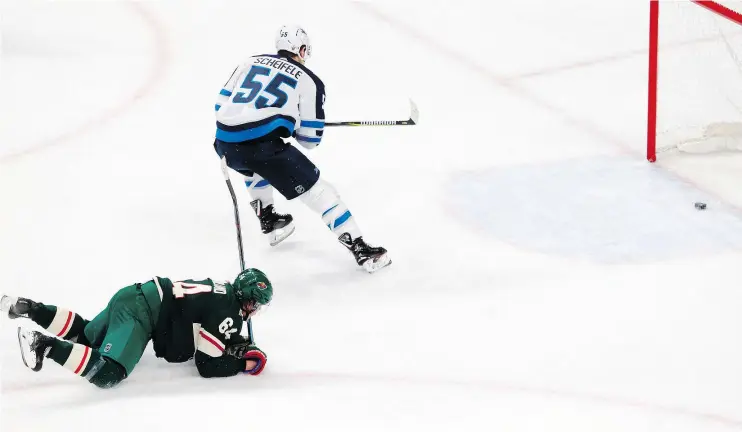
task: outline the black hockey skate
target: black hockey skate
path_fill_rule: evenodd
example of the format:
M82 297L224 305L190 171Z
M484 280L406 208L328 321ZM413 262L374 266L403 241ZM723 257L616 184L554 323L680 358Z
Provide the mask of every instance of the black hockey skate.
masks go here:
M267 235L271 246L277 245L291 235L295 229L293 222L293 217L289 214L280 214L275 212L273 205L263 207L261 200L255 200L250 203L260 221L262 232Z
M392 260L388 257L386 248L380 247L375 247L368 245L361 236L353 240L349 233L343 233L338 239L353 255L358 265L364 268L367 272L372 273L391 264Z
M29 318L29 312L38 307L37 303L29 299L23 298L15 298L7 295L3 295L0 298L0 311L6 313L10 319L23 318Z
M51 343L55 338L45 335L37 331L25 329L18 327L18 339L23 362L27 367L36 372L42 369L44 357L47 355L51 348Z

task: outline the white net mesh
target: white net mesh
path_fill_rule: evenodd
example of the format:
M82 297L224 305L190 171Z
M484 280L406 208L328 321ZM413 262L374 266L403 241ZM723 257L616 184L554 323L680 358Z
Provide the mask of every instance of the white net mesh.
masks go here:
M689 0L659 2L658 90L657 103L657 153L673 152L702 153L742 150L742 25ZM737 12L742 12L742 1L720 1L716 3Z

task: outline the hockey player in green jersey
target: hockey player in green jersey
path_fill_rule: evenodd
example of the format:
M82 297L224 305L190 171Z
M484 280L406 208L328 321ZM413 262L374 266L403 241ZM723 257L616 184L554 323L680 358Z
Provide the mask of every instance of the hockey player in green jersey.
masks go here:
M0 298L0 310L12 318L29 318L56 337L36 331L18 328L18 337L24 364L36 372L41 369L46 357L101 388L109 388L119 383L132 373L151 339L155 355L169 362L178 363L194 358L200 375L207 378L232 376L241 372L256 375L262 372L267 360L266 354L239 334L243 322L272 300L272 286L266 275L258 269L247 269L239 274L233 282L215 282L210 279L173 281L163 276L122 288L112 297L105 309L90 321L71 311L23 298L15 298L5 295Z

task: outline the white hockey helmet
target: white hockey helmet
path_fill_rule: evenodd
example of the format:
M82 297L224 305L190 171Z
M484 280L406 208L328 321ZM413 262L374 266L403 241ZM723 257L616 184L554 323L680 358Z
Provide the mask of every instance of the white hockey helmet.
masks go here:
M303 28L297 25L284 25L278 31L275 42L277 51L284 50L292 53L306 60L311 56L312 48L310 40ZM302 46L306 46L306 50L303 58L300 53Z

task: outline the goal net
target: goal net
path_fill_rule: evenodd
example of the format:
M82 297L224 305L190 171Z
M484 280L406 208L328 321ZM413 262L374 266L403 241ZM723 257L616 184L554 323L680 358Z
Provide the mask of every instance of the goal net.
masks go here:
M706 153L742 150L742 1L699 1L687 0L665 1L650 0L649 98L648 119L647 159L652 162L672 153Z

